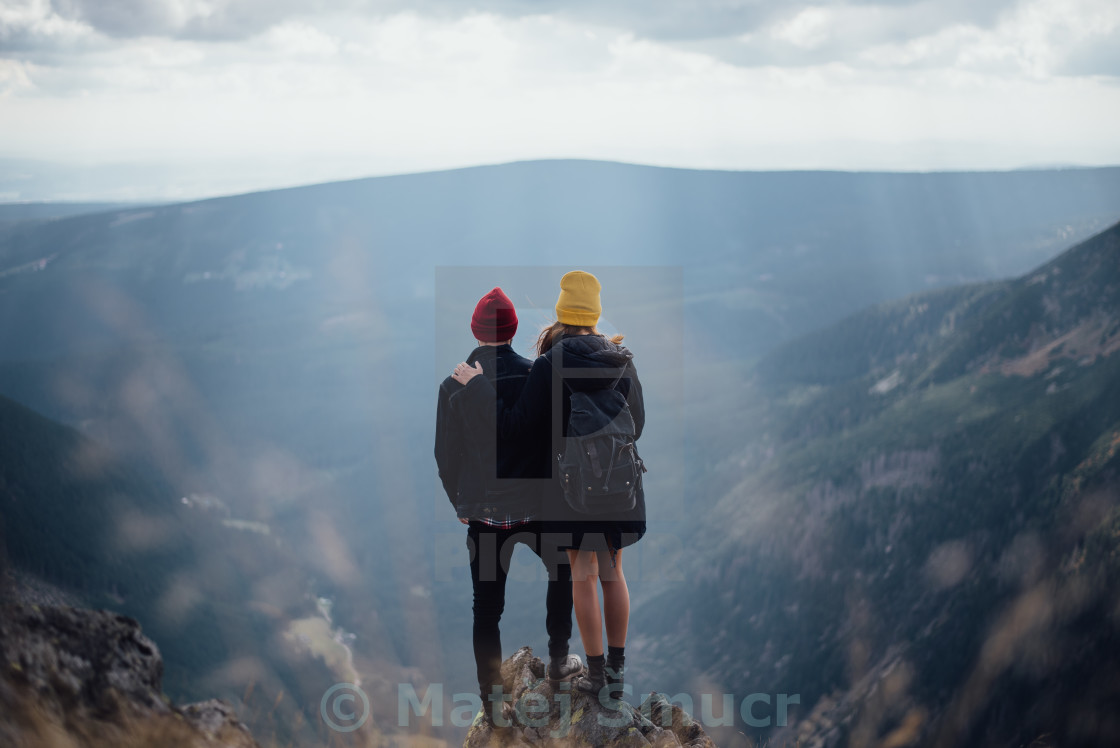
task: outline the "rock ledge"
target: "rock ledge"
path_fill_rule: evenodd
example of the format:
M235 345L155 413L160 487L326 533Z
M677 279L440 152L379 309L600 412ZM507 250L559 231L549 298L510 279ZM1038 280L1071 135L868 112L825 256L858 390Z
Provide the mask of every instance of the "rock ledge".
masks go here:
M623 701L609 701L604 705L595 697L571 690L565 683L555 692L545 677L546 667L542 660L534 656L530 647L523 647L502 664L502 675L506 692L512 694L512 701L503 709L505 726L497 726L480 713L472 724L464 744L465 748L536 746L555 748L574 746L602 746L674 748L716 748L699 723L676 704L671 704L662 694L650 693L637 709Z
M260 748L228 704L217 699L177 708L162 693L163 662L157 645L142 633L137 621L117 613L62 606L43 606L18 603L0 607L0 745L29 746L103 745L108 746L159 745L167 747Z

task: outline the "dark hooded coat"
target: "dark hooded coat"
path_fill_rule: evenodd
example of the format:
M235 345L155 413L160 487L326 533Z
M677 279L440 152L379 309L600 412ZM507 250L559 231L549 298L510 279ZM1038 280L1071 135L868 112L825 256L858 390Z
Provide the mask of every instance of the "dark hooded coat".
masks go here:
M542 434L551 436L554 474L556 467L555 455L563 454L572 392L614 386L625 396L635 423L635 435L640 438L646 420L641 386L630 350L598 334L562 336L552 348L534 361L519 398L514 402L507 402L484 376L474 377L461 394L480 417L486 417L496 405L498 431L503 439L532 439ZM635 508L615 514L590 516L576 513L568 507L558 481L555 474L543 503L541 516L550 531L572 533L572 547L591 549L622 548L639 540L646 531L646 510L643 489L639 488Z
M514 440L498 438L494 409L465 413L459 403L465 388L449 376L440 385L437 407L437 422L434 452L441 481L458 517L469 519L516 517L538 518L543 498L542 487L549 487L550 457L546 439L540 434ZM508 345L475 348L466 361L470 364L479 363L483 368L483 377L498 394L499 400L517 400L528 377L532 362L518 354Z

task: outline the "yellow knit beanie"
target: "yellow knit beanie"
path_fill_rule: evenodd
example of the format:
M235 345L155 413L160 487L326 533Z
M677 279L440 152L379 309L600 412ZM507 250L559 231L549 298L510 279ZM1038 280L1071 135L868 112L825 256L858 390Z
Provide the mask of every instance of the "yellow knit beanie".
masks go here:
M586 272L577 270L569 272L563 276L560 283L561 289L555 308L558 321L567 325L590 327L597 324L601 312L600 291L602 286L595 276Z

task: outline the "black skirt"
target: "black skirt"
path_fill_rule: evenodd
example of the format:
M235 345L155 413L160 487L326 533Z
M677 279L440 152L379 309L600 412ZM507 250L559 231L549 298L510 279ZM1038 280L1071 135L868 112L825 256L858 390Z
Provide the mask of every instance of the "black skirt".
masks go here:
M577 512L568 505L557 482L555 492L545 499L542 509L542 532L555 534L552 539L554 546L564 550L582 550L605 551L622 549L638 542L646 532L646 509L644 497L644 487L639 486L634 507L628 510L602 515L591 515Z
M634 544L643 537L646 531L646 524L644 520L617 521L577 521L555 522L550 529L564 539L570 536L570 542L561 542L559 547L564 550L606 551L622 549Z
M640 540L647 531L644 492L639 491L637 504L632 510L611 514L597 516L577 513L560 497L561 506L553 505L554 511L542 521L542 531L556 533L555 541L560 549L600 551L618 550L634 544Z

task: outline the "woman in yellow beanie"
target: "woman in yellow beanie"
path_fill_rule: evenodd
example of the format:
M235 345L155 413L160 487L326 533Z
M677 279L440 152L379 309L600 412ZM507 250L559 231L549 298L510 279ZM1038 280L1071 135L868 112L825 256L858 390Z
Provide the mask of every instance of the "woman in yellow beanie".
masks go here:
M499 425L504 438L518 438L543 432L552 434L553 454L563 454L573 392L614 386L626 399L634 422L636 438L641 435L645 419L643 394L630 350L621 345L622 335L607 338L596 329L601 312L600 283L593 274L576 270L562 276L556 308L556 322L543 330L537 341L537 357L518 401L510 404L497 400L492 386L481 372L463 363L456 367L452 377L468 386L463 392L481 415L496 405ZM646 531L645 501L639 481L634 508L606 515L577 514L568 506L557 479L545 484L545 532L562 533L572 539L566 545L572 569L574 610L587 657L587 674L576 681L576 688L605 698L622 696L629 611L629 594L622 565L622 549L638 541ZM598 587L603 589L603 608L600 612ZM607 650L602 646L605 621Z

